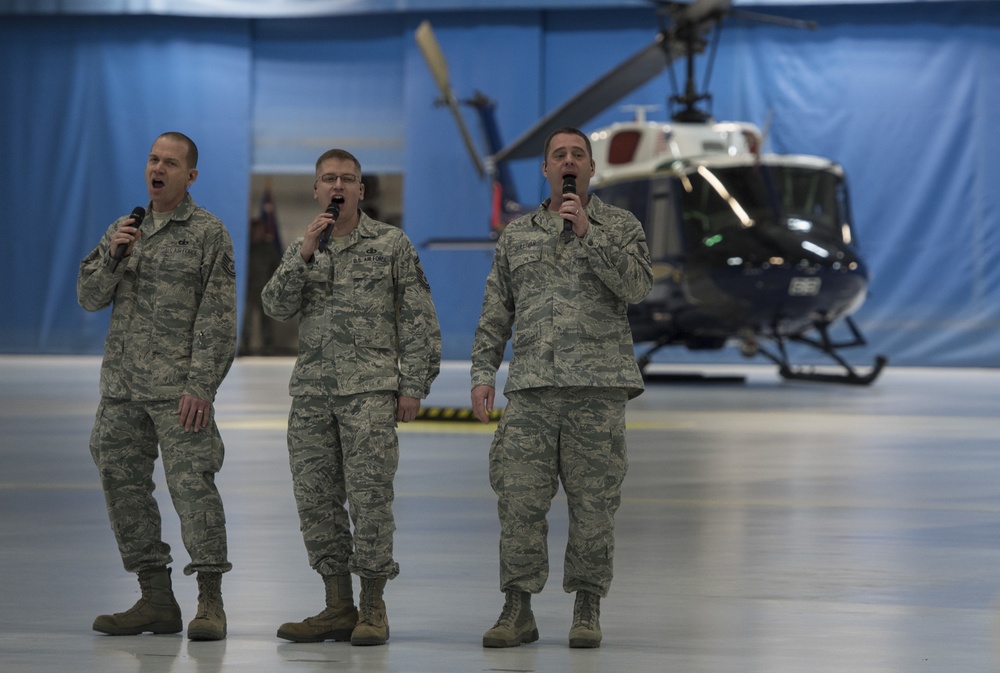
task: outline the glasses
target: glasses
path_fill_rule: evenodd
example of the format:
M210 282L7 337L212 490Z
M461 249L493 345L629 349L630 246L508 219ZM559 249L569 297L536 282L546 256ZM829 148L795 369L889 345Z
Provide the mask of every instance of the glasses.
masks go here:
M336 183L338 179L345 185L353 185L359 181L359 177L353 174L335 175L337 174L324 174L319 178L323 183L332 184Z

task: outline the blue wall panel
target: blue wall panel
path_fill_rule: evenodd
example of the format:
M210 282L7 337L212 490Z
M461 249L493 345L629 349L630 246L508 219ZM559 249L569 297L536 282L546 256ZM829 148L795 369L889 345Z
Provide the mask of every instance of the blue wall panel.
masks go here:
M171 128L192 134L202 150L201 175L193 190L195 199L227 221L237 247L238 272L244 271L249 173L256 167L309 166L326 144L341 144L357 151L368 171L404 171L404 226L421 251L440 312L447 358L467 358L491 256L490 252L430 250L424 244L441 237L484 237L488 230L489 186L477 178L448 111L433 105L438 93L412 38L425 13L413 11L380 16L275 21L138 16L90 17L6 17L0 28L0 96L0 141L3 151L0 281L13 290L0 298L0 353L100 352L107 316L84 313L75 302L76 266L111 221L145 199L142 169L154 135ZM844 164L851 184L859 237L875 274L871 295L858 317L873 346L899 364L1000 366L1000 213L993 166L1000 151L1000 2L918 2L901 5L781 7L782 14L819 20L816 32L741 23L726 25L712 80L715 117L770 124L770 149L830 156ZM650 42L656 32L651 9L442 11L431 15L459 97L480 91L497 100L499 128L508 142L588 82ZM542 197L539 158L516 162L515 178L524 201ZM665 74L621 103L665 105L670 80ZM585 126L585 131L630 114L615 106ZM686 353L667 349L662 359L686 360ZM467 109L464 116L477 135L476 117ZM728 352L708 359L739 359Z
M1 201L4 205L0 246L0 283L8 290L0 296L0 351L8 353L100 353L109 312L86 314L76 303L76 279L80 260L91 250L112 220L149 201L143 174L150 147L159 132L179 130L193 138L200 149L199 176L191 191L196 201L227 222L238 251L246 247L246 203L248 199L250 44L247 22L141 17L7 18L0 26L0 93ZM238 257L238 272L246 267Z

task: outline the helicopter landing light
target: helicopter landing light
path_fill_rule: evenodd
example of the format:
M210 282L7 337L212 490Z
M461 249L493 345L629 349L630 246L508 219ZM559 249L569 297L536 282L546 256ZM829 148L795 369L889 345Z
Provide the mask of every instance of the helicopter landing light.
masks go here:
M794 217L788 217L787 224L790 231L809 232L813 228L813 224L811 221Z
M809 241L803 241L801 245L802 248L822 258L827 258L831 255L828 250Z

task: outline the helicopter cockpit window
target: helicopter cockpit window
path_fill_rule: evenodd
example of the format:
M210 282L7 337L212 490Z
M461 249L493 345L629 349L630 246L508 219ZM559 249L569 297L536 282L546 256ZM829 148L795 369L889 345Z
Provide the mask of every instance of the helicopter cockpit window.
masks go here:
M635 154L642 136L638 131L629 130L617 132L612 139L609 145L608 154L608 163L611 165L618 165L630 163L634 160Z
M685 176L682 190L684 218L689 232L704 240L723 240L727 232L754 227L771 230L778 229L814 238L843 241L842 223L847 215L841 212L839 194L842 190L839 178L828 171L805 167L763 165L720 168L702 168Z

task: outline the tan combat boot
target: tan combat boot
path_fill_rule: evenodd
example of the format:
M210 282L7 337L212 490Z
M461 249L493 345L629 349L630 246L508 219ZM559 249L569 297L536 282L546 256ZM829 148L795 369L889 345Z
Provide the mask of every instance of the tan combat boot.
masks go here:
M326 592L326 609L317 615L307 618L301 622L290 622L281 625L276 633L278 637L294 642L319 642L327 640L344 641L349 640L358 620L358 613L353 601L352 575L324 576Z
M515 647L525 643L530 643L538 640L539 634L530 604L531 594L527 592L507 591L504 605L500 616L495 625L483 635L483 647L496 648Z
M227 632L227 624L221 592L222 573L214 572L199 572L197 578L199 590L198 603L198 610L196 616L188 625L188 639L196 641L212 641L225 639Z
M600 609L600 597L596 594L584 591L577 591L575 600L572 626L569 632L569 647L574 648L600 648L602 637L599 621Z
M183 628L180 608L173 595L169 568L163 567L150 570L140 571L138 577L142 595L132 608L125 612L108 615L101 615L95 619L92 629L111 635L136 635L147 631L156 634L170 634L180 632Z
M351 645L384 645L389 637L389 628L383 594L384 588L387 582L387 577L379 578L361 578L361 587L358 623L351 636Z

